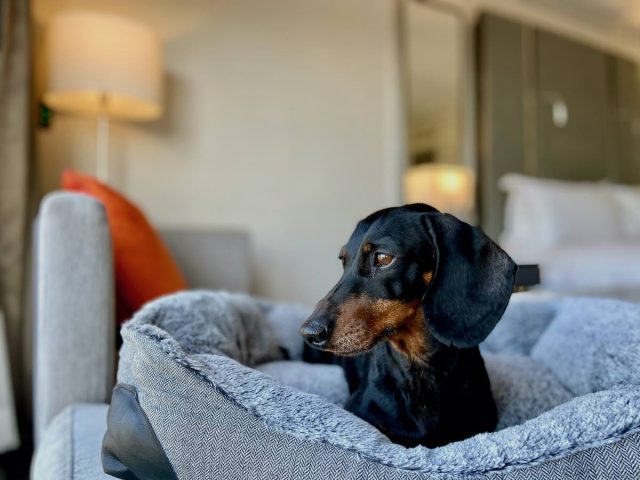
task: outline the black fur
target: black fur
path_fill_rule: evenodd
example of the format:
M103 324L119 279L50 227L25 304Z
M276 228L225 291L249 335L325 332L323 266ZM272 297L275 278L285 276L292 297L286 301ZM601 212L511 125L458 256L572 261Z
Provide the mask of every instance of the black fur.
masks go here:
M378 211L359 222L343 251L344 273L338 283L318 305L300 330L307 342L304 355L306 361L339 364L343 366L352 396L345 408L377 427L393 441L408 446L422 445L434 447L494 429L497 419L488 377L477 346L490 332L503 314L514 286L516 266L507 254L478 229L426 205L415 204ZM419 332L427 348L422 358L412 358L392 346L390 341L397 332L393 329L385 329L368 344L339 356L318 349L330 345L340 308L353 296L402 302L421 302L424 314L423 325ZM378 251L394 256L393 263L385 267L376 266L373 258ZM424 272L433 272L430 281L425 283Z

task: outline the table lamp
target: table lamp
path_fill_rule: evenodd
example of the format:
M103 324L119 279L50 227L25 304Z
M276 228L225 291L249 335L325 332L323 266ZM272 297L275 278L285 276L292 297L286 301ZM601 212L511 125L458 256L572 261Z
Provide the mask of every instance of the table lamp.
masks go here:
M115 15L84 11L65 11L54 16L48 26L46 38L47 87L42 100L51 110L97 118L96 157L96 177L107 182L109 173L108 152L109 119L147 121L159 118L162 112L162 52L159 40L152 30L133 20Z
M471 168L462 165L439 163L428 163L409 167L404 176L404 186L405 202L410 203L426 203L444 212L453 214L464 220L469 220L473 209L475 193L475 177Z

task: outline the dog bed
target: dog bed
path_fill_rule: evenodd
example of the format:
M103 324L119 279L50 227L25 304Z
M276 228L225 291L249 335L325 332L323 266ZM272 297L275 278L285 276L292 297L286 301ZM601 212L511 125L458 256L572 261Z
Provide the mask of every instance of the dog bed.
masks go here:
M238 294L202 291L176 294L148 304L122 329L123 343L116 386L103 449L103 464L108 472L122 478L233 479L299 479L598 478L637 479L640 466L640 305L605 299L543 299L515 293L504 317L482 347L499 413L499 429L439 448L406 448L393 443L372 426L341 408L349 393L340 367L302 363L303 345L297 331L309 311L303 308L269 303ZM144 472L145 468L160 468L154 476Z

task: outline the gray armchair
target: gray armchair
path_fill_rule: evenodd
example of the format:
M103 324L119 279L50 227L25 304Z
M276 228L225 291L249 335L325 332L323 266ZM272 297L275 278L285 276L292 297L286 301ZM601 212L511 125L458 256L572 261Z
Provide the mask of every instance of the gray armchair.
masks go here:
M101 471L100 447L105 428L106 409L114 382L116 365L114 307L114 281L111 242L105 211L99 202L83 194L55 192L43 199L35 226L34 245L34 324L35 373L34 398L36 450L32 467L32 479L79 479L110 478ZM251 291L251 274L248 235L238 231L206 231L173 229L160 232L192 288L224 289L234 291Z

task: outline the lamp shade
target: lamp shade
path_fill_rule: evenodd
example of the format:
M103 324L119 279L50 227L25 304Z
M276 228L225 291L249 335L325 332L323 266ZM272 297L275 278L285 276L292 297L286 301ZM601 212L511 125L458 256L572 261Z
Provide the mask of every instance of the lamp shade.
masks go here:
M80 11L67 11L58 14L52 18L46 33L47 63L47 88L43 98L45 104L54 110L83 115L107 115L114 118L133 120L153 120L162 114L162 53L159 40L152 30L135 21L114 15Z
M462 217L466 217L470 214L474 204L475 188L475 177L473 171L468 167L461 165L432 163L413 166L407 169L404 178L404 187L405 199L407 203L426 203L442 211L453 213Z

